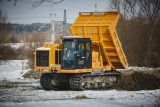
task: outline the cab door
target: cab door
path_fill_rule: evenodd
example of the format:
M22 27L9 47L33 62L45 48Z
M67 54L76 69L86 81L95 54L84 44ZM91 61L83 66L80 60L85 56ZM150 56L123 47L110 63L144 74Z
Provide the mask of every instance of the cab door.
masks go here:
M77 68L79 69L86 68L91 68L92 66L92 56L91 52L92 54L91 49L91 40L89 39L80 39L79 41L78 39L77 46L76 56L77 62L76 60L77 64Z

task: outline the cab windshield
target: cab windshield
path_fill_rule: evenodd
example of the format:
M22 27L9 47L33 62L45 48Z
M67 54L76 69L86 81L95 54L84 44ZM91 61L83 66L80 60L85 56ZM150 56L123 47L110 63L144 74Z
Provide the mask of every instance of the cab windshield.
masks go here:
M61 64L62 68L66 68L71 69L75 67L75 54L74 56L75 49L76 45L75 47L75 42L73 41L65 41L64 44L63 50L62 55L63 53L62 58L62 66Z

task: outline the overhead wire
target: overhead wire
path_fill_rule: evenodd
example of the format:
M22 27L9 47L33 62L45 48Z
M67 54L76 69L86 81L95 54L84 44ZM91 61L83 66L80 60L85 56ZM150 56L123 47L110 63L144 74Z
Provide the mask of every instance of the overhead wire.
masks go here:
M49 19L51 17L9 17L6 19L25 19L23 20L27 19L25 20L34 19L41 19L46 18L44 19ZM73 17L66 17L69 19L76 19ZM57 16L54 18L64 18L62 17L57 17Z

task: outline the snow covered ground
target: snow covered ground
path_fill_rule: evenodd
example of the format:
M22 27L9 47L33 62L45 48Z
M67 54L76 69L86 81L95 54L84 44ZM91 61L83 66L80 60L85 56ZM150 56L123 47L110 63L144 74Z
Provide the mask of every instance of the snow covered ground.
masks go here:
M26 60L20 61L22 60L13 60L6 62L2 62L0 66L0 107L31 107L29 106L36 107L70 107L72 106L83 107L114 107L159 107L160 105L160 89L154 90L129 91L110 90L106 90L92 91L93 90L85 91L71 91L73 90L65 91L47 91L43 90L39 83L39 80L31 79L26 79L22 78L23 73L27 71L26 70L22 70L22 61L25 66L27 62Z
M6 80L4 79L9 80L18 79L22 78L22 75L28 70L24 69L26 68L27 61L29 60L8 60L6 61L1 61L0 64L0 80Z
M7 46L11 46L13 48L17 49L24 46L24 43L4 43L3 45Z

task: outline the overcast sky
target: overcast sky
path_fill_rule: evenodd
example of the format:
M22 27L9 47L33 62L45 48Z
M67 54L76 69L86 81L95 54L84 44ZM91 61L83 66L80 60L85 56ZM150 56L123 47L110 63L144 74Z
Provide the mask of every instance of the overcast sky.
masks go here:
M38 22L45 23L50 23L51 21L50 15L51 9L51 8L50 4L46 3L44 3L40 6L36 8L32 9L32 5L33 5L35 1L40 1L38 0L18 0L18 1L15 7L13 4L15 4L12 2L8 2L8 0L1 0L0 4L0 8L8 14L8 21L12 23L34 23ZM105 11L109 9L109 0L65 0L63 2L58 4L54 5L54 9L56 14L56 19L54 20L61 21L63 20L63 12L65 8L67 11L67 22L72 23L78 15L79 10L80 11L84 12L89 11L95 11L95 2L97 1L97 10L100 11Z

